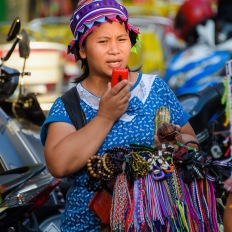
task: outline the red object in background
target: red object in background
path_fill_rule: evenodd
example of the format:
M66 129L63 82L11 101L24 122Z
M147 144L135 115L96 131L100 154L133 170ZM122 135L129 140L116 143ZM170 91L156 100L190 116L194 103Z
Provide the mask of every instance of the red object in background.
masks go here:
M180 7L175 18L175 28L179 37L185 40L187 39L188 33L191 33L197 25L210 18L214 18L216 14L213 9L210 1L208 0L186 0Z

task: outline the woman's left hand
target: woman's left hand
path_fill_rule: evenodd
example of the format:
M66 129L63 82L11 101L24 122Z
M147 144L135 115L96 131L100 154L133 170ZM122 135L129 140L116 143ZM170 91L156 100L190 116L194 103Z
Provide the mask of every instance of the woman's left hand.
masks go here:
M180 125L174 125L173 123L173 128L175 128L176 132L180 134L181 138L181 140L179 142L183 144L188 143L188 147L189 146L193 148L198 150L199 148L197 144L193 143L190 142L192 141L198 143L195 132L194 131L189 122L188 122L182 127L178 126ZM156 146L160 146L162 143L162 141L160 141L157 135L157 133L154 137L155 142ZM176 144L177 142L174 138L174 140L168 142L173 145L174 145L174 149L177 150L179 149L179 146Z

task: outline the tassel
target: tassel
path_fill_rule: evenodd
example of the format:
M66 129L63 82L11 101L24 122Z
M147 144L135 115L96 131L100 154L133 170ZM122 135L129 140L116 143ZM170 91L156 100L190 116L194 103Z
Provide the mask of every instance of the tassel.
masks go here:
M125 221L125 232L127 232L131 231L132 227L133 229L134 224L133 217L134 205L133 192L133 188L130 189L130 194L131 204L128 205L128 208Z
M128 185L127 178L125 172L125 162L123 165L123 172L119 175L118 176L116 180L114 189L112 202L110 220L110 224L112 231L119 232L124 232L125 226L125 216L127 212L128 206L129 205L131 204L131 200Z
M135 231L139 232L144 230L146 228L145 215L144 198L144 196L143 181L141 177L137 179L136 179L134 183L134 192L133 190L134 196L134 206L135 204L134 211L134 221Z

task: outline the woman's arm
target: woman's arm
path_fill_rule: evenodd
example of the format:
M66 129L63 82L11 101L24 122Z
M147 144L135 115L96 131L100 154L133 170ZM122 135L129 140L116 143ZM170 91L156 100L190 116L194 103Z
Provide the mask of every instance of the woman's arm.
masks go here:
M224 232L231 232L232 230L232 193L229 193L229 195L227 199L226 206L224 212L223 218L224 228Z
M223 220L224 228L224 232L231 232L232 230L232 176L230 176L224 183L224 187L227 192L229 192L229 193L226 204L224 211Z
M198 141L195 133L192 127L188 121L182 128L181 126L180 132L182 139L181 143L185 144L186 143L188 143L188 144L187 145L198 150L199 149L198 145L197 145L193 143L189 143L187 142L192 141L194 141L198 143Z
M128 102L130 95L131 83L122 80L118 85L111 89L110 82L107 89L101 98L97 116L90 121L86 126L77 131L74 126L67 123L57 122L51 123L48 128L47 138L46 139L44 153L47 166L51 174L57 177L63 177L72 174L76 172L86 165L87 161L91 156L95 155L111 129L114 123L126 110L128 106Z

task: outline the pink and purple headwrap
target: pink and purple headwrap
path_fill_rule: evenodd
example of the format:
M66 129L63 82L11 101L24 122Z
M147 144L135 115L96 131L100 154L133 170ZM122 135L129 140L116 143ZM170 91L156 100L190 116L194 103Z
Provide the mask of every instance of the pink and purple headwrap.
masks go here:
M78 43L80 47L87 36L98 26L106 21L117 21L124 24L126 29L132 33L139 34L139 30L133 26L128 22L128 13L125 7L114 0L102 0L104 1L96 0L83 0L78 3L77 8L74 13L70 19L70 27L75 38L69 43L68 48L68 53L73 53L77 61L79 59L78 55L78 51L76 49L76 43Z

